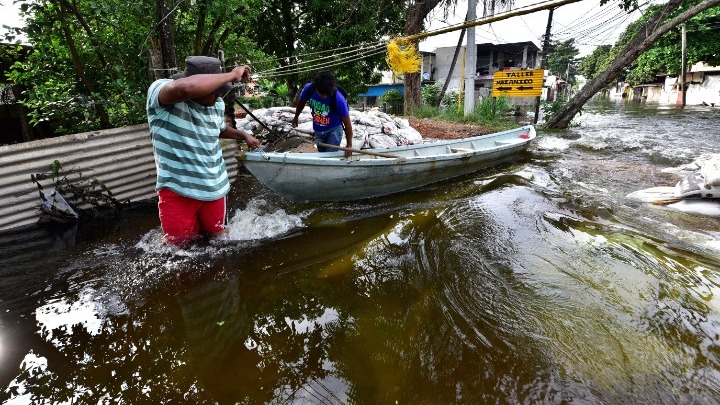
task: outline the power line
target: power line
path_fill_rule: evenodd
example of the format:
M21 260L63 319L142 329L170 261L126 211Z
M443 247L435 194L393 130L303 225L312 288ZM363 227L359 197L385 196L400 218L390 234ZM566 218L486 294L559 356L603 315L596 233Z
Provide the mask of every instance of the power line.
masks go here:
M319 64L313 64L312 66L305 68L297 68L274 72L270 71L264 72L260 72L254 75L260 77L277 77L314 71L323 68L333 67L364 59L384 53L386 49L377 49L365 52L358 55L353 55Z
M350 54L356 54L359 52L364 52L368 50L374 50L384 48L385 44L378 44L373 46L362 49L353 49L357 47L346 47L349 48L354 48L347 51L326 56L318 58L299 62L267 70L262 72L264 74L270 74L277 71L289 71L291 67L305 65L313 63L317 63L325 60L332 59L336 59L338 56ZM342 48L336 48L339 49L344 49Z

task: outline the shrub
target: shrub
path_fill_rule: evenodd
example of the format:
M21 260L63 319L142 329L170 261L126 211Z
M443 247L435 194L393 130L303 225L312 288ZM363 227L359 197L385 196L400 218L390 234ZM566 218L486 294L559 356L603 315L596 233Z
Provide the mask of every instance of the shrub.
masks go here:
M432 106L436 106L437 99L442 88L439 83L435 83L426 85L421 88L421 93L422 103L426 105Z

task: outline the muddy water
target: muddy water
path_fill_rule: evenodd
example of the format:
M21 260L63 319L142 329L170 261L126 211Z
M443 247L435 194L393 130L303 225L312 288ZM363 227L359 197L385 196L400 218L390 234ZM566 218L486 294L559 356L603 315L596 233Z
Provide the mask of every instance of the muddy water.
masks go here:
M477 403L717 403L720 396L720 218L641 203L625 196L634 190L675 184L679 177L662 170L690 162L703 153L720 152L720 140L715 129L720 109L690 107L683 110L635 103L599 101L588 106L570 131L558 134L543 133L519 161L397 196L355 203L331 204L296 204L279 199L245 176L234 185L230 234L225 239L179 251L162 244L153 206L124 213L120 218L68 229L43 229L2 236L0 247L0 368L1 398L18 402L79 403Z

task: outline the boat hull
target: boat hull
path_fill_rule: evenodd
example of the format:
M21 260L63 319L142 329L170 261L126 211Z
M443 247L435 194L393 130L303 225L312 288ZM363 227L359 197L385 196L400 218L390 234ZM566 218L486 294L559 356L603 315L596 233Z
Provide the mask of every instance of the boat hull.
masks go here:
M349 159L343 158L344 152L320 153L279 153L247 152L240 155L239 160L261 183L279 195L294 201L350 201L392 194L453 178L510 160L525 149L535 137L535 131L532 125L485 136L371 151L396 156L395 158L358 154Z

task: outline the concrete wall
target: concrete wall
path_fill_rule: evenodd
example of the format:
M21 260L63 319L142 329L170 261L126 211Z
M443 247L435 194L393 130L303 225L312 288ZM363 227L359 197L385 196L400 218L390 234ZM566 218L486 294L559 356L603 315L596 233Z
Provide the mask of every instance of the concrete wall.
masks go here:
M720 75L710 75L699 72L694 72L692 81L687 85L686 100L686 105L700 105L704 103L708 105L714 105L720 107ZM646 101L657 102L663 104L680 104L681 100L676 77L667 77L664 85L653 86L651 87L635 88L633 92L633 99L645 98Z
M40 201L37 187L31 180L31 174L48 172L51 163L55 160L61 161L64 170L75 169L79 170L85 178L95 178L104 183L118 200L135 202L148 200L156 196L154 189L156 174L151 142L147 123L132 126L65 136L5 146L0 146L0 232L37 223L39 217L38 212ZM235 155L239 152L237 142L233 141L223 140L223 151L229 175L233 178L237 175L238 165ZM50 180L43 182L44 187L51 184Z

